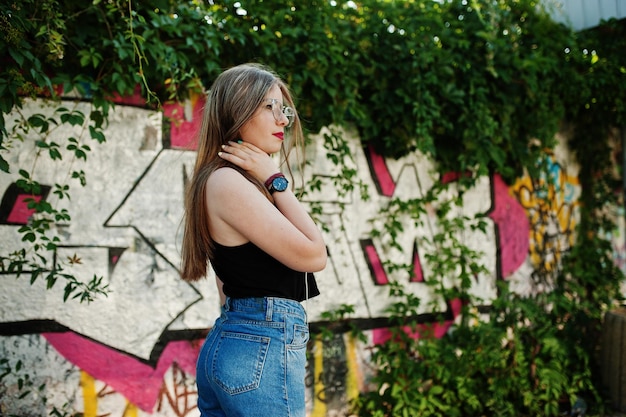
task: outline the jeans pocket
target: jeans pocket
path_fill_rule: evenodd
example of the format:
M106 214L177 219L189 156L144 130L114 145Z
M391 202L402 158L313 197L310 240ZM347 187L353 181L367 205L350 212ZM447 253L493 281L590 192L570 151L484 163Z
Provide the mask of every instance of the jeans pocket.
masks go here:
M232 332L222 332L216 348L212 368L214 381L227 393L232 395L254 390L259 386L270 342L268 337Z
M291 339L291 343L288 344L288 346L291 350L305 348L309 340L309 329L307 325L294 324L293 329L293 334Z

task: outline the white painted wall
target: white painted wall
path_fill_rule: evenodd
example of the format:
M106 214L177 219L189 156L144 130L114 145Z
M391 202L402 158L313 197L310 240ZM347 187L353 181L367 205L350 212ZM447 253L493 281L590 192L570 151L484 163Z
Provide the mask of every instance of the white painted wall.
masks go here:
M73 187L70 201L48 197L51 203L68 209L72 217L71 225L60 225L57 232L62 241L56 256L61 260L76 255L83 260L70 271L85 280L101 275L112 292L88 305L62 299L62 283L47 291L41 279L31 286L28 277L0 276L0 324L5 332L0 338L0 354L14 364L20 359L33 380L47 384L45 390L20 402L11 401L19 391L14 383L0 386L0 410L22 407L42 407L40 396L49 399L47 407L68 405L71 409L89 414L90 410L121 417L131 408L139 415L163 416L198 415L193 406L183 413L183 400L193 401L195 355L201 340L183 335L210 327L220 311L212 276L196 284L183 283L178 274L184 175L191 173L195 152L163 147L161 113L118 104L109 119L106 144L99 146L85 138L93 149L86 161L50 162L44 157L36 158L35 132L26 133L23 142L14 141L8 159L11 166L30 167L37 160L34 178L44 184L63 182L72 169L84 169L88 183L85 188ZM306 198L323 204L324 213L319 220L329 228L325 235L330 257L327 269L316 275L322 295L305 303L311 323L320 321L322 313L346 304L355 306L355 319L383 318L390 302L386 285L377 285L378 278L408 279L383 269L381 277L373 273L371 253L376 253L382 261L413 263L413 246L418 248L420 259L437 250L427 243L439 227L432 212L421 226L406 219L404 232L399 238L406 251L391 250L385 244L386 238L371 240L370 253L362 247L379 223L371 221L391 198L415 198L423 196L438 179L433 173L431 161L419 152L397 160L381 160L378 167L385 169L394 186L391 196L376 190L381 177L370 170L366 153L353 133L344 131L351 149L352 165L369 189L370 200L362 200L358 191L340 197L329 179L338 170L326 157L321 134L314 138L308 152L311 163L304 179L317 175L327 178L320 192ZM477 277L471 290L487 304L495 297L496 279L510 279L520 291L527 291L534 258L528 253L529 227L548 228L556 239L546 243L567 251L567 232L559 225L558 215L537 224L527 224L533 209L532 185L521 180L512 186L485 176L464 197L464 206L450 215L489 213L486 234L465 230L458 239L482 254L482 261L488 272ZM569 191L554 207L574 208L579 191L576 165L563 145L552 155L554 180ZM360 369L353 369L348 377L363 389L368 369L364 346L355 347L345 340L345 354L361 358ZM0 249L4 252L22 247L17 226L5 224L0 225ZM407 282L409 290L423 300L422 313L434 312L427 306L433 296L424 284ZM22 110L25 115L54 111L42 103L29 101ZM0 175L0 194L19 177L14 173ZM311 415L323 405L309 392L309 410ZM89 103L66 102L85 113L89 113ZM79 135L80 131L56 131L59 142L69 134ZM576 213L572 210L569 227L576 227ZM437 300L441 312L449 308L443 300ZM176 407L165 400L178 394ZM425 276L433 274L426 263L422 263ZM378 337L376 329L367 332L372 341ZM311 355L329 355L318 348ZM69 331L59 333L57 325L65 326ZM508 265L506 274L498 269ZM41 323L35 332L32 323Z

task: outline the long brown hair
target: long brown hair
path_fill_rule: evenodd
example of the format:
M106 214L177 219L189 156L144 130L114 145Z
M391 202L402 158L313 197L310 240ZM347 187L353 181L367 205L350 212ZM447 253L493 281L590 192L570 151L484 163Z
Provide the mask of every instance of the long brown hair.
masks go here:
M238 167L225 161L217 155L221 150L221 146L239 138L239 132L242 127L253 115L264 99L267 93L274 85L278 85L282 93L285 103L295 109L294 102L287 86L271 69L258 64L244 64L226 70L217 77L209 91L204 110L202 124L198 137L197 155L193 174L187 186L185 198L185 214L183 220L183 236L181 254L181 277L188 282L197 281L206 275L209 261L212 257L213 241L209 232L207 203L205 190L207 179L218 168L228 166L238 170L263 193L270 199L272 199L262 183ZM289 170L288 155L292 149L303 146L304 142L301 124L296 111L293 124L287 132L287 139L281 148L281 164L286 164ZM300 164L303 169L303 158Z

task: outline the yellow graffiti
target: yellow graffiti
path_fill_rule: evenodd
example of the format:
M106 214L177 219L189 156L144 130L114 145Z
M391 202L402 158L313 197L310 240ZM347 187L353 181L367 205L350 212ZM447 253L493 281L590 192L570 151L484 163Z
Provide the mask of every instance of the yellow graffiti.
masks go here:
M80 385L82 389L83 397L84 408L83 417L97 417L97 405L98 405L96 388L95 387L95 379L86 372L81 370L80 373Z
M322 380L323 366L323 341L321 336L318 336L315 340L312 352L314 359L314 366L313 373L314 377L313 402L313 408L309 417L322 417L326 416L327 410L326 404L324 400L324 385Z
M563 167L549 156L546 160L547 172L539 178L521 177L510 189L511 193L515 195L527 214L530 223L529 240L529 254L533 267L537 270L549 274L553 273L558 270L562 257L574 245L576 222L576 212L580 187L578 178L568 174Z
M348 370L346 384L346 392L348 401L355 399L358 397L360 390L358 383L361 379L360 369L358 365L358 359L356 353L356 345L354 336L348 333L345 337L346 348L347 364Z
M80 385L83 395L83 407L84 405L83 417L97 417L98 401L98 395L94 378L86 372L81 370L80 373ZM138 410L136 406L129 402L128 401L122 417L138 417Z
M122 417L137 417L138 415L138 410L136 406L129 402L126 407L125 409Z

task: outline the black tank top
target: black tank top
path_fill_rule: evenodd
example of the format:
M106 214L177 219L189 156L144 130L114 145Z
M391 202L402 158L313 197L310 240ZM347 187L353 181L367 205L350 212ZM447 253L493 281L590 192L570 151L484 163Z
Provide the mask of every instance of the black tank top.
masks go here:
M320 294L313 274L295 271L284 265L263 251L251 242L242 245L230 247L221 245L215 242L213 257L211 264L216 274L223 283L223 290L226 295L233 298L263 297L270 296L302 301L306 299L307 289L305 279L308 285L308 297L311 298Z

